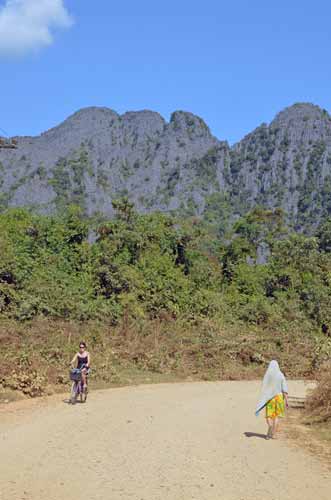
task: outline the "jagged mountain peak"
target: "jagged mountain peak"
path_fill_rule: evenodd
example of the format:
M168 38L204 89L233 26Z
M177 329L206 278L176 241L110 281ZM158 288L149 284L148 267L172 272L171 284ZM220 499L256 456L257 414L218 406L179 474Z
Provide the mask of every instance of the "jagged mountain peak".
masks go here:
M73 126L84 123L85 124L92 122L97 124L103 121L110 121L120 116L117 112L109 108L105 107L100 107L93 106L82 108L72 114L61 123L45 132L47 134L60 127L67 126L65 125Z
M295 103L279 112L276 116L270 125L286 125L297 124L301 122L306 122L306 123L317 120L331 120L331 117L327 111L318 106L311 103Z
M110 108L104 107L91 106L82 108L71 115L61 123L41 134L42 135L49 134L58 129L69 126L74 127L78 125L85 125L92 124L97 127L108 121L112 123L114 119L118 119L124 122L134 124L138 127L145 122L149 122L158 126L161 124L164 126L169 125L177 129L199 128L210 133L209 128L202 118L190 112L179 110L172 113L168 124L161 114L155 111L146 109L140 110L130 111L120 114Z
M144 109L143 110L129 111L128 111L121 115L121 119L130 121L143 120L143 119L150 120L157 120L166 123L164 118L157 112L152 110Z
M242 150L247 143L256 142L256 137L264 137L265 135L274 134L279 131L280 136L289 135L296 141L303 139L308 142L312 139L316 140L318 136L323 139L327 136L331 136L331 115L324 109L311 103L303 103L294 104L285 108L277 114L270 123L262 123L233 146L233 150Z
M64 135L68 138L69 135L76 140L80 138L83 140L90 135L95 133L96 130L105 129L109 128L115 120L119 120L119 115L114 111L105 107L87 107L79 110L68 117L68 118L58 125L41 134L41 139L48 141L48 140L52 141L60 139L64 139Z
M137 134L141 136L146 135L150 135L161 134L164 130L166 126L166 121L159 113L149 110L140 110L138 111L131 111L127 112L120 116L120 120L123 126L132 132Z
M83 108L67 118L64 122L37 137L18 138L18 149L0 149L0 210L12 206L33 206L38 210L50 212L72 203L80 204L89 215L98 212L112 215L112 199L128 195L139 211L162 210L183 210L193 214L201 214L208 203L208 197L216 195L214 202L224 203L224 193L236 217L257 205L270 208L282 207L297 227L311 228L327 213L331 213L331 117L326 111L310 103L297 103L281 111L270 124L262 124L231 148L213 136L205 122L193 113L180 110L173 112L168 123L159 113L150 110L132 111L120 114L106 107L93 107Z
M81 108L69 116L66 120L73 120L78 119L85 118L89 116L95 118L102 115L110 116L116 114L114 115L119 116L119 114L111 108L99 106L89 106Z
M201 117L189 112L179 110L172 112L169 123L157 112L146 109L134 111L128 111L120 115L115 111L106 107L84 107L83 108L74 113L61 123L41 134L41 137L46 137L51 140L65 133L69 133L73 136L78 134L82 135L82 139L103 129L108 129L115 124L127 127L131 130L135 129L140 133L151 133L155 132L160 133L167 128L176 132L188 133L191 136L212 136L209 128Z
M189 130L198 132L203 133L207 135L211 135L209 128L202 118L190 112L180 110L176 110L171 114L170 121L170 125L173 129L178 130Z

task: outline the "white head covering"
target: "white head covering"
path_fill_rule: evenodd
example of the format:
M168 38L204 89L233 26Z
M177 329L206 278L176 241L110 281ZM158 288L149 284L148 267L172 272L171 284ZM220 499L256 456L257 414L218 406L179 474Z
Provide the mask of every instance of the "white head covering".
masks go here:
M272 360L270 363L263 380L261 393L259 401L256 408L256 417L262 409L266 406L266 404L278 394L288 392L288 388L284 374L280 370L279 365L276 360Z

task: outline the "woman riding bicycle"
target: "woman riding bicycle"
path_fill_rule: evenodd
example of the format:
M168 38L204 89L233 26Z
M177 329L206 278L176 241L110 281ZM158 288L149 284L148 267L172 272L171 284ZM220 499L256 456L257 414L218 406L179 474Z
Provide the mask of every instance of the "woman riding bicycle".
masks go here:
M84 342L80 342L79 348L79 352L77 352L71 362L71 364L72 368L76 362L77 364L76 368L80 370L81 370L81 372L84 392L87 388L87 378L90 368L90 355L88 351L86 349L86 343Z

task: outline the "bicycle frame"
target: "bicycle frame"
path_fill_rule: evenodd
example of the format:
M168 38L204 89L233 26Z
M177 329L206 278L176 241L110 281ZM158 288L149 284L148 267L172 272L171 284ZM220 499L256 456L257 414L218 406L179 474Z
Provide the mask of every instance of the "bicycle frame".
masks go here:
M71 388L71 392L70 399L71 404L75 404L77 401L79 395L80 397L80 402L85 403L87 398L87 386L85 390L84 391L83 380L81 379L77 381L73 381ZM86 377L86 385L88 382L88 377Z

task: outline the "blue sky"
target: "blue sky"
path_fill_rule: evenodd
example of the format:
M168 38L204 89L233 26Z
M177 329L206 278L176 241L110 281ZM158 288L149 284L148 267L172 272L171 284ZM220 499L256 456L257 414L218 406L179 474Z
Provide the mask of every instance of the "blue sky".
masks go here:
M13 135L34 135L57 124L79 108L92 105L107 106L121 113L128 110L151 109L159 112L168 120L172 111L180 109L190 111L202 117L217 137L234 142L264 121L269 122L279 110L295 102L311 101L330 111L331 53L331 5L328 1L280 0L272 5L266 1L168 0L164 2L147 0L115 2L111 0L44 0L64 9L52 15L63 17L49 29L53 39L28 42L20 39L14 43L25 45L18 54L8 48L8 40L16 35L11 32L0 34L0 81L1 101L0 126ZM43 0L0 0L0 7L7 8L9 2L31 4L36 1L40 4ZM62 16L69 11L74 23Z

